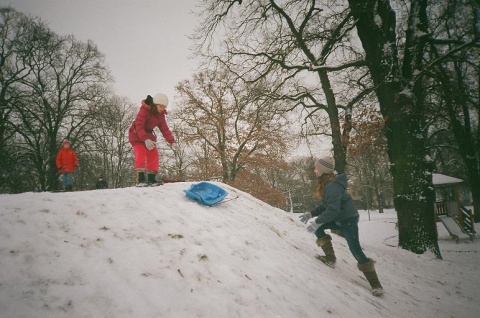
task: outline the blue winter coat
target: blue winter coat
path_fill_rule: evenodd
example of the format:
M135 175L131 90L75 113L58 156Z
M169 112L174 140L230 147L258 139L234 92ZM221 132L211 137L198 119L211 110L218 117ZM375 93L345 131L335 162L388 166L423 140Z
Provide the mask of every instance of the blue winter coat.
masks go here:
M335 181L329 181L326 185L321 203L311 211L312 216L319 216L315 221L318 224L323 224L331 222L338 222L340 223L345 220L359 215L356 207L350 194L346 191L348 183L346 173L337 175Z

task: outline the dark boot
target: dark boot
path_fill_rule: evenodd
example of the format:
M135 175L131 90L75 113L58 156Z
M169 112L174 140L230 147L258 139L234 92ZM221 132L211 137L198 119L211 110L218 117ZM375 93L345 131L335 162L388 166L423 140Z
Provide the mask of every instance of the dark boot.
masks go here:
M141 171L137 171L137 187L142 187L147 186L145 172Z
M358 264L357 266L359 270L363 272L367 280L370 284L372 288L372 294L375 296L380 296L384 294L384 291L382 286L380 283L374 267L374 262L373 260L369 258L367 263L363 264Z
M318 256L317 258L329 266L334 267L336 260L335 254L331 240L332 240L331 236L327 234L327 235L321 238L317 239L316 244L322 249L325 254L325 256Z
M69 191L73 191L73 185L67 185L65 190L71 192Z
M161 185L164 183L161 181L157 181L156 178L156 174L149 173L147 176L147 184L151 186Z

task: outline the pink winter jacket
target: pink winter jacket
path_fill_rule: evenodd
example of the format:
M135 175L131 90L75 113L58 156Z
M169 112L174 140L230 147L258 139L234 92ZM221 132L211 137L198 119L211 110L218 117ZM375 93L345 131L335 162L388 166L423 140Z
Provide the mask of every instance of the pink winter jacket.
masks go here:
M145 140L149 139L156 142L157 140L156 136L153 130L156 127L158 127L163 136L168 143L171 144L175 142L175 140L166 122L165 117L167 111L154 115L153 116L150 112L152 106L146 104L144 100L143 100L139 111L136 117L129 130L129 140L132 145L140 144L144 144Z

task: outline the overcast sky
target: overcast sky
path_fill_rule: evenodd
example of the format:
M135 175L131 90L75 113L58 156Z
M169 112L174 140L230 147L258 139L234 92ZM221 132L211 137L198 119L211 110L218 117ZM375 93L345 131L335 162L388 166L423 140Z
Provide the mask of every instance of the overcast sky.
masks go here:
M193 44L187 37L192 34L199 21L192 11L199 11L196 7L200 0L38 0L0 0L0 6L10 6L28 15L36 16L45 21L54 32L60 35L72 34L80 41L92 40L106 57L106 62L115 80L114 87L116 95L125 96L135 103L139 103L147 94L166 93L170 99L170 107L175 107L174 88L177 83L185 79L189 79L196 69L198 62L190 58L193 53L189 50Z

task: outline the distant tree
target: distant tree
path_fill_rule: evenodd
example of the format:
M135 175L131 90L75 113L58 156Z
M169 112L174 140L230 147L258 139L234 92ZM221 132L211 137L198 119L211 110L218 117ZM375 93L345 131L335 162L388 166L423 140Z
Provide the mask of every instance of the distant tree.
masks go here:
M129 186L135 182L133 168L133 152L130 144L128 140L128 130L133 121L136 114L136 106L131 103L125 98L116 96L112 96L100 104L94 105L93 110L91 128L80 146L82 157L82 167L85 172L84 178L85 188L94 188L94 183L101 174L108 180L109 188L115 188Z
M377 207L380 213L383 213L383 209L386 204L386 200L391 197L393 192L387 152L387 143L383 132L384 122L379 112L376 112L373 107L366 107L361 114L356 115L357 119L354 124L348 156L349 156L349 165L352 169L351 174L351 181L352 192L360 194L364 198L363 202L369 202Z
M318 199L315 197L315 193L317 184L316 179L313 173L315 158L308 156L299 156L288 161L289 167L287 170L281 172L281 175L283 183L280 188L282 189L288 194L289 204L286 210L288 211L292 210L295 212L306 212L311 210L316 204Z
M87 137L92 121L92 109L106 97L106 86L109 80L109 74L103 63L103 56L92 42L85 43L79 42L72 36L61 37L55 34L44 25L38 24L32 31L28 39L36 48L24 56L22 61L29 72L28 76L23 77L16 87L17 91L22 93L22 98L12 105L13 111L11 122L23 151L27 155L31 164L29 168L31 175L38 179L39 190L53 189L57 186L55 160L59 147L61 139L66 138L71 139L73 149Z
M264 153L260 152L254 154L252 162L248 164L248 169L242 169L235 180L231 184L237 186L241 189L244 189L259 199L272 205L279 208L283 208L289 196L288 184L288 180L285 179L285 175L288 171L289 166L285 160L285 153L281 152L285 149L280 148L278 152L273 148L268 152Z
M239 6L237 1L210 0L204 2L203 22L197 34L201 50L208 58L220 60L240 77L250 83L275 81L265 93L269 99L288 101L289 109L301 108L313 129L306 128L307 136L327 135L331 139L337 170L342 172L346 165L346 155L352 118L352 109L367 95L372 92L363 56L358 47L350 43L352 36L355 22L345 3L291 0L285 1L244 1ZM218 40L217 33L224 35Z
M188 137L188 127L184 127L182 123L169 120L169 126L175 138L175 142L178 146L178 150L174 151L169 146L164 143L159 146L161 151L160 174L169 179L176 180L185 180L183 181L192 180L203 180L212 174L207 172L201 177L193 174L193 170L190 169L198 157L210 157L206 156L198 155L194 152L199 151L186 142L186 140L192 139Z
M15 137L14 123L12 122L14 106L22 96L22 92L17 89L18 83L24 78L29 75L30 70L24 62L25 56L35 49L36 43L30 40L35 28L42 26L38 21L33 21L21 13L9 7L1 7L0 10L0 192L20 192L26 189L31 189L31 184L25 183L22 174L27 172L22 169L22 164L28 161L24 153L21 148L17 146L18 141Z
M200 178L220 177L223 182L230 183L238 179L242 173L251 173L254 168L265 166L274 166L281 162L286 155L286 144L289 138L287 128L288 121L277 111L273 102L263 97L262 91L255 87L255 89L234 78L227 70L220 68L216 70L203 71L194 75L193 80L186 80L176 86L182 106L176 110L172 116L176 122L181 122L184 128L183 133L183 141L188 144L196 159L191 167L201 172ZM253 186L254 180L249 182Z

